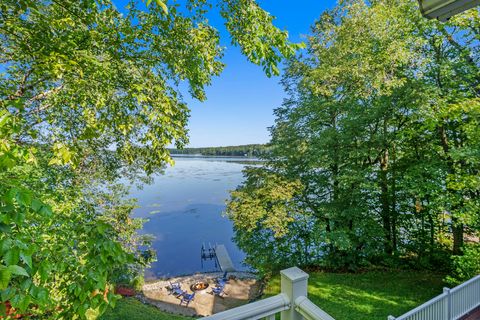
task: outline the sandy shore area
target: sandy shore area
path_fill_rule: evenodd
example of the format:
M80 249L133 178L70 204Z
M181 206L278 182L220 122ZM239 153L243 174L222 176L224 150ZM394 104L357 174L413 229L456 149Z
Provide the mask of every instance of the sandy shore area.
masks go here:
M257 279L255 274L244 272L232 272L227 274L228 281L225 287L225 295L219 297L211 294L211 288L215 286L215 280L223 276L223 272L215 272L213 273L198 273L193 275L177 277L163 280L150 281L143 286L141 299L145 302L153 305L166 312L188 316L206 316L239 306L257 298L261 293L261 288L260 283ZM168 289L171 282L179 282L183 290L192 293L190 286L199 281L203 281L209 283L209 288L196 292L194 300L187 307L179 305L180 299L173 296Z

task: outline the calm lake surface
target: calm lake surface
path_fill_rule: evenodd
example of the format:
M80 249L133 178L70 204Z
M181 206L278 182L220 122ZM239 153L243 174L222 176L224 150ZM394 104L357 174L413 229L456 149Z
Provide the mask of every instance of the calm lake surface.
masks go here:
M142 232L154 235L153 248L157 253L158 259L146 273L147 279L188 274L200 271L215 271L215 265L213 261L207 261L202 265L200 255L202 243L209 244L224 244L228 251L236 268L240 270L247 270L242 264L245 255L235 244L232 240L233 234L232 223L223 214L225 203L229 196L229 190L235 189L243 180L242 171L248 161L242 158L182 157L175 157L175 166L167 168L163 175L155 175L153 184L144 186L143 190L132 190L132 196L138 199L139 208L134 211L134 216L150 219L145 224Z

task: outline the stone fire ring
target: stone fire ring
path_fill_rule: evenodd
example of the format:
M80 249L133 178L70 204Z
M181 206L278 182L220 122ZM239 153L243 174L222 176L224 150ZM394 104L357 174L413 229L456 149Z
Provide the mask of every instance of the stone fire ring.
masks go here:
M200 292L207 289L209 286L209 284L205 281L198 281L196 282L190 286L191 291L196 292Z

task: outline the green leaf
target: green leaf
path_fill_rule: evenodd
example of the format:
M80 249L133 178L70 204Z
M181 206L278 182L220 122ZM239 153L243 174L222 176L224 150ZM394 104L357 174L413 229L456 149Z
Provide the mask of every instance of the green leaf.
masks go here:
M52 211L50 207L50 206L47 205L43 205L40 210L39 213L43 216L48 217L52 215Z
M32 258L31 254L29 254L21 250L20 257L25 264L32 268Z
M40 288L37 295L37 300L41 303L45 304L48 300L48 291L44 288Z
M32 202L32 198L30 194L26 192L23 191L19 191L16 196L16 198L19 203L20 204L26 206L30 206L31 202Z
M31 209L35 211L36 212L38 212L41 208L43 204L42 202L37 199L33 199L31 203Z
M4 261L7 266L14 265L16 265L19 261L20 257L19 256L19 249L17 248L12 248L6 252L3 258Z
M11 272L6 267L2 266L0 266L0 290L4 290L7 289L9 283L11 278Z
M71 162L72 156L72 152L71 154L70 150L65 147L66 148L62 148L60 152L63 162L63 164L67 164Z
M92 309L94 308L90 308L86 311L85 315L86 319L90 320L94 320L97 319L100 313L98 308Z
M29 277L29 275L23 267L16 265L9 265L7 269L12 273L10 274L24 276Z
M82 288L79 286L75 286L74 288L74 292L76 296L79 296L82 291Z
M19 311L24 312L27 308L30 302L30 297L27 295L21 293L18 293L10 300L12 307L16 308L14 309L19 309Z
M57 157L56 159L55 157L51 159L48 164L51 165L60 165L61 163L61 162Z
M1 206L0 208L0 212L12 212L14 210L14 206L10 205L12 204L8 204L4 206Z
M14 200L15 199L16 199L17 194L19 191L19 190L15 188L11 188L13 189L10 189L6 196L7 196L6 199L5 199L8 204L12 204Z
M20 312L25 312L28 308L30 304L31 300L30 296L26 295L25 295L22 297L24 298L19 301L18 308Z
M4 302L11 299L15 294L16 291L15 288L10 287L8 288L0 291L0 297L2 302ZM1 270L1 266L0 268Z
M0 253L2 253L8 250L9 250L12 245L12 240L10 239L3 239L5 240L0 240Z
M105 232L109 227L109 225L103 222L98 222L96 228L97 226L97 229L100 234L104 234Z
M6 233L10 233L11 232L11 228L10 225L4 223L0 223L0 232Z
M28 291L30 291L30 289L32 286L32 280L29 278L27 278L23 280L20 285L21 290Z
M6 305L4 303L0 303L0 316L1 316L5 317L6 315Z
M47 280L48 278L49 273L49 269L44 263L40 265L37 271L38 274L43 281Z
M165 3L161 0L156 0L157 5L160 6L165 14L168 15L168 9Z
M0 127L2 127L6 124L9 119L11 115L10 114L7 110L3 110L1 111L0 112Z
M18 225L21 225L23 222L25 218L25 212L23 211L19 211L14 215L13 222L14 222Z

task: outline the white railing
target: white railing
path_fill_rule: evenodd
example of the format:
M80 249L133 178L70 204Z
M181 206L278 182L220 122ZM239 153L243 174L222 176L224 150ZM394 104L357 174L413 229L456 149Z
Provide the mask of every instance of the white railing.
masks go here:
M444 288L443 293L401 316L397 317L389 316L387 320L457 320L471 311L480 306L480 275L479 275L459 285L452 289Z
M302 295L295 300L296 311L302 315L306 320L336 320L328 314L317 306L306 297Z
M296 267L292 267L281 271L281 293L275 296L261 300L222 312L202 319L207 320L256 320L260 319L275 320L275 315L280 313L280 320L334 320L333 318L310 301L307 297L308 274Z
M480 305L480 274L466 282L450 290L451 302L451 319L456 319L466 314L474 309Z
M216 320L230 320L253 319L259 319L264 318L269 319L275 319L275 314L290 308L290 303L289 299L286 295L282 294L278 294L278 295L255 302L222 312L203 319Z

